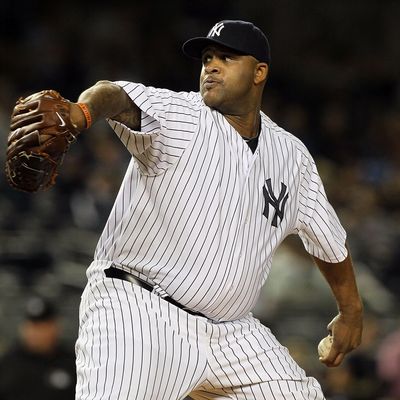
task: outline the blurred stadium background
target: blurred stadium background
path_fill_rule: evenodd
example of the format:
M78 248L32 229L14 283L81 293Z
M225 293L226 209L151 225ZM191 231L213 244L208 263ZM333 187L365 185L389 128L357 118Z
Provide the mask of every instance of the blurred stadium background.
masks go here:
M55 89L74 102L82 90L101 79L141 81L145 84L179 90L197 90L200 64L184 58L179 48L187 38L205 33L219 19L243 19L252 21L266 32L272 48L272 60L263 109L272 119L304 141L314 155L331 201L347 230L366 310L366 324L363 344L340 369L326 370L317 360L316 347L336 309L328 288L297 240L289 237L277 253L272 273L254 313L273 330L305 369L320 380L329 399L400 399L391 381L400 382L400 339L395 339L400 326L400 74L400 0L349 0L295 1L215 0L211 3L176 0L131 1L127 5L116 1L59 2L2 0L0 4L0 92L1 163L4 163L10 113L17 98L45 88ZM12 190L0 176L0 357L15 339L23 302L31 293L39 293L52 299L62 311L65 341L73 347L77 332L79 299L86 280L85 269L90 263L96 242L111 207L128 161L128 154L106 123L99 123L80 137L66 158L55 188L45 193L29 195ZM388 340L393 343L386 351Z

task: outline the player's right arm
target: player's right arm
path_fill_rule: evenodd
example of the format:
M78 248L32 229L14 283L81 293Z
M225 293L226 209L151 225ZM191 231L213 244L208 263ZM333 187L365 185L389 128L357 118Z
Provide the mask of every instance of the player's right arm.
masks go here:
M78 103L82 103L87 106L91 116L92 124L102 119L111 118L124 124L134 130L140 129L141 116L141 112L137 105L132 101L127 93L119 86L112 82L103 80L98 82L93 86L82 92L78 99ZM71 122L80 130L85 130L87 121L81 109L76 103L72 103L71 108Z
M352 260L348 249L348 255L345 260L337 263L329 263L319 259L317 257L313 257L316 264L329 285L336 300L338 308L338 315L332 320L328 326L328 330L333 337L333 345L331 350L328 355L320 361L332 368L341 364L346 354L358 347L361 342L363 322L363 304L358 289Z

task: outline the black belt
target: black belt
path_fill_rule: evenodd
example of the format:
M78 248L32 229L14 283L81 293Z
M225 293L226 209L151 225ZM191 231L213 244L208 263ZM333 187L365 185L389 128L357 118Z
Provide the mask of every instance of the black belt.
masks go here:
M137 285L151 292L153 291L153 286L126 271L119 269L115 267L110 267L104 270L105 276L109 278L113 278L123 280ZM164 300L187 312L192 315L199 316L207 318L203 314L186 308L182 305L170 297L168 296L166 297L160 297Z

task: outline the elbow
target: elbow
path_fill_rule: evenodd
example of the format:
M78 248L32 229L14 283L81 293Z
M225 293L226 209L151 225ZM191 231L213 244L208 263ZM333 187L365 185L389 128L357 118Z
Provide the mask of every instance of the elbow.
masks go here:
M102 85L115 85L112 81L106 80L100 80L96 82L95 86Z
M118 92L122 91L122 89L120 86L113 82L108 80L98 80L93 87L97 89L101 89L113 92L113 91Z

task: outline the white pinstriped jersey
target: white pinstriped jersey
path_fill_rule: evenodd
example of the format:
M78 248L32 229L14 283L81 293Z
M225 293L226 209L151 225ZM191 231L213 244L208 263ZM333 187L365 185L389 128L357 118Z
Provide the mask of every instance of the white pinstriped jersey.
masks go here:
M328 262L340 262L348 255L345 246L346 234L327 198L313 159L302 142L272 122L265 114L261 113L261 128L257 150L253 153L242 138L220 113L206 106L199 93L174 92L122 81L118 82L142 111L141 132L135 132L120 123L110 120L110 124L133 156L112 210L96 249L95 259L108 261L150 282L162 296L167 294L183 305L217 321L237 319L247 314L256 303L260 290L268 275L275 250L288 234L299 234L307 251L311 254Z

